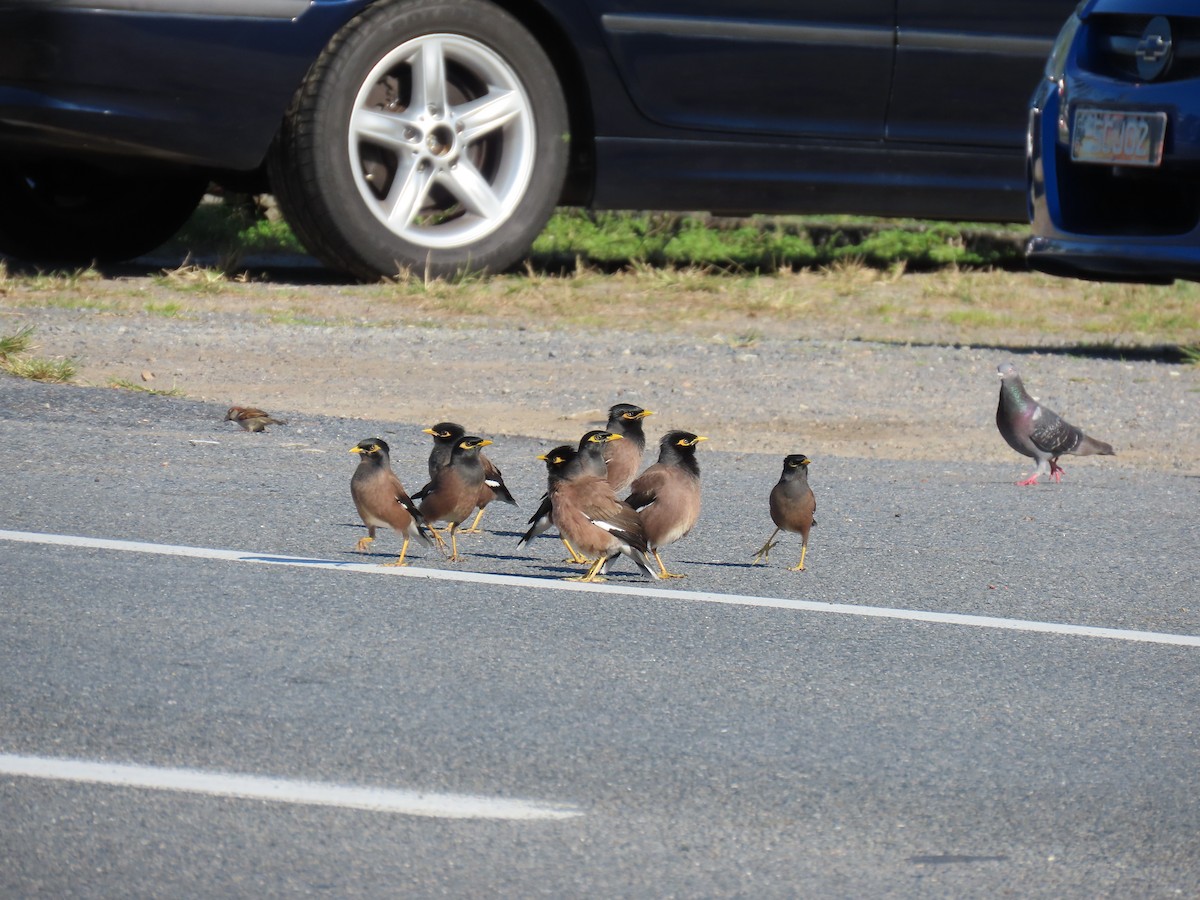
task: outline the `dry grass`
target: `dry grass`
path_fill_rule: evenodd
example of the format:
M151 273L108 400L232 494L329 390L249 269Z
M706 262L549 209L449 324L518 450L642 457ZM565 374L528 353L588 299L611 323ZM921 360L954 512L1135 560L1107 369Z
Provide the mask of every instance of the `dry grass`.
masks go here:
M99 308L118 314L189 316L227 310L285 326L328 325L391 327L406 324L613 327L693 331L709 334L765 334L933 343L1195 347L1200 344L1200 286L1187 281L1165 286L1099 284L1025 273L950 268L914 274L899 266L885 272L848 259L818 271L781 272L764 277L699 267L667 268L639 265L608 274L584 266L562 275L534 271L489 278L474 276L446 281L407 275L372 285L285 284L263 276L252 282L247 275L232 279L222 271L187 265L150 277L116 279L78 273L65 277L0 275L0 288L10 306Z

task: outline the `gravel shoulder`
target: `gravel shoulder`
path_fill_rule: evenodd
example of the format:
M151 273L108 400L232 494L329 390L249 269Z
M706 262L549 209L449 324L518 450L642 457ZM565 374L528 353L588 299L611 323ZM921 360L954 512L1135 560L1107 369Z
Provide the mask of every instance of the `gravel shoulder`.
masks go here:
M1014 479L1032 466L1004 445L994 426L998 362L1014 360L1032 394L1073 423L1117 447L1117 459L1068 459L1066 468L1111 466L1200 476L1200 439L1197 415L1200 365L1090 357L1058 350L873 342L805 332L802 322L759 324L753 338L741 337L737 323L687 323L643 329L554 325L553 321L527 326L450 316L383 327L367 318L305 325L220 304L168 317L148 312L29 305L0 309L0 333L33 325L40 355L75 357L81 383L103 386L120 379L224 406L254 404L299 422L307 414L391 421L422 427L449 418L487 436L520 435L555 443L573 441L615 401L635 402L657 412L647 427L652 439L670 427L708 434L717 450L890 459L1011 461ZM305 308L312 309L314 290L322 291L331 310L341 304L338 287L310 289ZM234 429L214 415L213 432Z

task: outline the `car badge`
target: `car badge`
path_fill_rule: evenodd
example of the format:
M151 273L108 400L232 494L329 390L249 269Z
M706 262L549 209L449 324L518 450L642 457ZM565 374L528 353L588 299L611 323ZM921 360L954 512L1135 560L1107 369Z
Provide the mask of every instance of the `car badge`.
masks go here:
M1140 36L1135 52L1139 77L1146 81L1152 81L1165 73L1171 62L1173 55L1173 40L1170 24L1166 17L1158 16L1150 21Z

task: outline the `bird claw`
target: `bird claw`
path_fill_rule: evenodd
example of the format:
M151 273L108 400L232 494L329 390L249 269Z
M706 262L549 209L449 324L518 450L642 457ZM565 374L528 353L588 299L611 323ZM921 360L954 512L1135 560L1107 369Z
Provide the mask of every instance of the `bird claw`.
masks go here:
M761 561L765 562L769 560L769 553L780 542L776 541L768 541L755 555L753 561L754 565Z
M410 564L405 561L398 560L391 562L381 564L385 567L406 567Z
M1026 479L1015 482L1017 486L1037 485L1037 480L1038 476L1035 472L1035 474Z
M355 546L355 552L366 552L370 545L375 539L368 536L360 539Z
M567 576L564 580L573 582L588 583L599 583L604 582L607 580L604 576L598 575L590 577L586 575Z

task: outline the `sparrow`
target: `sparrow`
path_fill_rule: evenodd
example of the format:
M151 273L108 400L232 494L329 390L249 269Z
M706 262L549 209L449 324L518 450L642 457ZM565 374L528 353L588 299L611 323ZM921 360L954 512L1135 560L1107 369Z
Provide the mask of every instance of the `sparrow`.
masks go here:
M479 532L479 524L486 506L496 499L514 505L518 505L505 484L500 469L483 453L478 456L484 468L485 479L477 501L478 512L470 527L458 532L463 534ZM455 444L467 435L464 427L454 422L442 422L422 430L433 437L434 445L428 460L430 486L438 471L449 463ZM427 486L414 495L414 499L422 499Z
M253 433L264 432L269 424L286 425L286 420L277 419L260 409L252 407L231 406L225 416L224 421L233 421L246 431Z
M675 542L689 533L698 521L701 508L700 472L696 457L696 446L708 438L684 431L674 430L661 437L658 460L633 481L627 503L640 513L648 545L658 565L660 578L677 578L685 576L667 571L659 553L660 548Z
M576 448L569 445L562 445L536 457L545 463L547 470L548 490L542 495L538 509L528 521L529 528L518 541L518 546L529 543L533 539L553 527L550 491L557 482L574 477L581 471L582 466ZM568 562L578 564L590 562L585 558L579 555L565 538L560 537L569 554Z
M781 478L770 493L769 504L771 518L777 527L753 559L755 563L768 560L770 551L778 542L773 540L780 530L801 534L802 544L800 559L796 567L788 567L793 571L803 571L810 529L817 524L814 518L816 501L808 482L807 471L810 461L803 453L785 456Z
M1022 486L1037 484L1038 476L1049 475L1057 483L1061 481L1064 470L1058 464L1058 458L1064 454L1087 455L1116 455L1113 447L1109 444L1091 437L1059 417L1054 411L1042 406L1027 392L1017 371L1011 363L998 365L998 373L1002 381L996 415L996 423L1001 435L1014 451L1037 460L1037 468L1031 476L1015 483Z
M440 468L431 482L422 492L423 496L419 508L427 523L448 522L451 539L451 562L463 559L457 549L458 526L469 517L476 507L480 489L485 480L485 471L480 456L480 450L494 442L477 436L464 436L455 443L448 464Z
M593 558L585 575L573 576L567 580L586 582L602 581L601 572L611 557L621 554L628 556L644 574L656 581L659 577L647 558L648 549L644 529L638 513L628 504L618 499L606 478L596 473L596 459L602 457L604 444L622 438L618 434L594 430L583 437L576 458L582 457L579 471L550 485L551 520L564 539L586 557Z
M432 547L435 537L405 491L400 480L391 468L388 443L378 438L371 438L360 442L349 450L361 458L351 478L351 494L358 512L369 533L360 539L354 550L364 552L375 539L376 527L391 527L401 538L403 543L399 556L390 566L406 566L405 558L410 540L416 539Z
M621 443L607 446L604 455L608 465L607 480L617 494L625 491L638 473L644 452L646 440L642 420L654 412L630 404L616 404L610 408L606 428L608 432L619 435L625 440Z

